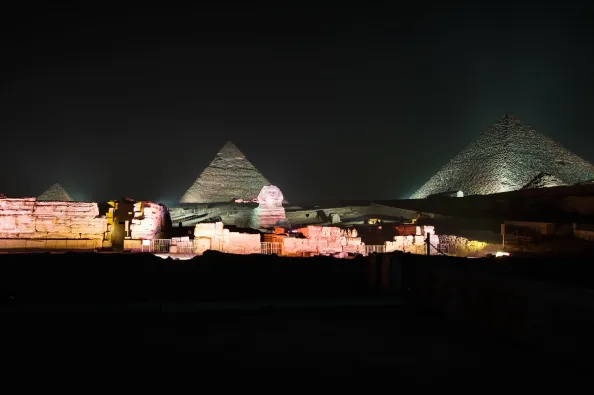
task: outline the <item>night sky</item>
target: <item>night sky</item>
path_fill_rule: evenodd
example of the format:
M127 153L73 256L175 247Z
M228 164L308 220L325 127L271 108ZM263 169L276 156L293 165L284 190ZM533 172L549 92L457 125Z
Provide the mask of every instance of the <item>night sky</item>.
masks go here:
M82 7L52 5L2 12L0 113L2 136L0 192L9 196L38 195L57 181L76 199L94 201L130 197L170 203L178 200L227 140L232 140L259 170L293 202L333 199L384 199L408 197L472 139L506 113L514 115L593 163L594 11L587 2L521 5L496 2L462 6L381 2L342 3L338 6L310 6L305 2L278 2L275 7L219 1L216 6L173 7L169 1L159 5L88 2Z

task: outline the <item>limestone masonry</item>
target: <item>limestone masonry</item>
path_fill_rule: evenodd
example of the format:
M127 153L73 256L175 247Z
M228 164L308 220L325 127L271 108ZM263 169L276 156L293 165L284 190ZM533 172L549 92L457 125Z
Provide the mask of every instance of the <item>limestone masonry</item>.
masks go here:
M480 136L456 156L410 198L417 199L440 193L461 191L466 195L489 194L531 188L576 184L594 180L594 166L566 149L551 139L536 132L513 117L505 116L494 124L490 130Z
M283 253L288 255L308 253L311 254L344 254L351 253L360 254L364 253L364 245L355 230L347 230L336 227L310 226L303 228L297 229L297 232L302 234L306 238L301 238L287 237L282 240L283 244Z
M46 201L39 201L35 198L6 198L0 200L0 239L86 239L97 240L100 245L107 227L107 222L104 217L100 217L97 203Z
M195 254L201 254L208 250L217 250L231 253L244 254L261 253L260 235L235 232L228 231L230 229L225 229L222 222L216 223L203 223L195 225L194 238Z
M167 211L164 206L150 202L136 202L134 205L134 217L131 222L130 226L131 236L132 239L140 239L149 240L159 238L163 239L167 224Z

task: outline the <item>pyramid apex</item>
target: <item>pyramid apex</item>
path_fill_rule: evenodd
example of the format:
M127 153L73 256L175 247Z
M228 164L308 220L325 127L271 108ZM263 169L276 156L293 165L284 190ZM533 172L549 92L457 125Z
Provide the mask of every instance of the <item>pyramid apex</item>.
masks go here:
M72 198L60 184L56 182L52 185L44 192L38 197L38 200L43 201L43 200L50 201L73 201Z
M200 203L231 202L237 199L247 200L256 199L262 187L271 184L231 141L227 141L218 152L212 162L206 168L181 198L180 203Z
M498 120L501 121L506 121L504 122L510 121L514 121L519 122L519 119L513 115L508 114L510 113L506 113Z
M241 157L245 157L245 156L232 141L228 140L218 152L217 154L221 156L230 158L235 157L239 158Z

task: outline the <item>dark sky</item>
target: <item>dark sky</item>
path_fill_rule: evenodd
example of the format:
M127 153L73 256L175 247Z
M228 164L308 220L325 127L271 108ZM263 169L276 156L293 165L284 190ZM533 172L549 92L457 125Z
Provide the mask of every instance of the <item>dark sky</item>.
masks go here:
M594 163L593 103L594 81L594 14L591 4L566 1L557 4L509 5L499 2L466 5L398 4L394 2L344 2L339 6L310 6L305 2L278 2L275 7L219 1L216 6L174 7L170 1L157 6L87 1L85 6L26 8L2 13L0 123L2 138L0 191L10 196L38 195L57 180L77 199L102 200L126 196L168 202L178 199L227 140L232 140L272 183L280 187L288 200L399 198L409 195L473 138L505 113L514 115Z

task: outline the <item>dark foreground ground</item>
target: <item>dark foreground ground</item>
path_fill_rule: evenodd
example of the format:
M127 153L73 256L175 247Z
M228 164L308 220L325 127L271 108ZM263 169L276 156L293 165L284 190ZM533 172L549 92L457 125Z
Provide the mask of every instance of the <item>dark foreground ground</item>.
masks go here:
M591 363L574 355L549 354L542 350L479 334L458 323L449 322L435 313L414 308L397 300L383 301L381 306L376 303L333 306L298 305L273 307L260 304L244 304L221 308L171 305L160 312L150 312L146 307L114 308L76 306L68 313L65 306L3 308L4 326L1 345L4 359L31 372L67 372L74 377L100 374L105 381L121 375L129 378L156 375L161 378L198 375L201 381L224 376L226 384L242 377L295 378L314 381L322 377L347 377L390 381L397 380L398 385L411 384L451 385L456 387L525 385L536 387L553 383L565 385L589 378Z
M393 255L388 271L383 271L380 261L319 259L296 260L256 256L246 257L215 254L191 261L175 262L149 256L102 256L90 254L0 256L0 355L4 363L4 378L25 373L28 382L46 385L45 376L64 384L83 379L86 383L81 392L100 383L111 383L123 377L143 388L157 380L172 384L190 381L193 391L204 389L205 381L214 381L217 389L251 380L270 386L285 378L282 393L296 385L329 377L347 377L366 380L367 385L386 381L392 390L406 389L405 385L429 384L483 392L496 387L503 390L549 388L553 383L567 389L593 377L591 291L528 280L525 275L513 275L511 263L527 269L520 261L472 264L462 260ZM385 287L385 275L389 277L389 287Z

